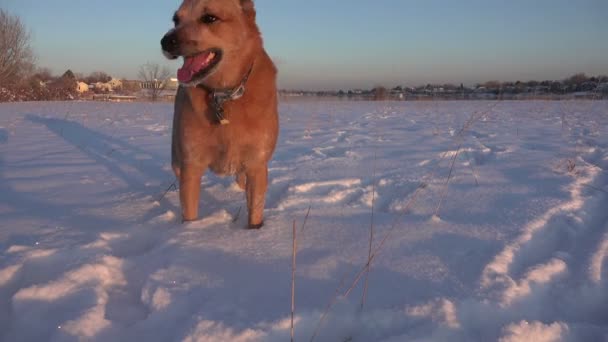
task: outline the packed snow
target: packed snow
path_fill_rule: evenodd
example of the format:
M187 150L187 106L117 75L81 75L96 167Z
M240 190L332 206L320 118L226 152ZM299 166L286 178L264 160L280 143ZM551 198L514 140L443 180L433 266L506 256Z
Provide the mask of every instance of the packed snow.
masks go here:
M290 335L292 228L295 222L298 232L295 280L295 341L608 341L608 101L435 102L377 102L300 99L283 101L280 107L281 129L278 147L271 165L264 229L257 231L246 230L246 200L232 179L206 174L202 180L201 220L181 224L178 194L170 166L171 104L122 104L77 102L0 104L0 341L287 341ZM374 234L370 252L370 228Z

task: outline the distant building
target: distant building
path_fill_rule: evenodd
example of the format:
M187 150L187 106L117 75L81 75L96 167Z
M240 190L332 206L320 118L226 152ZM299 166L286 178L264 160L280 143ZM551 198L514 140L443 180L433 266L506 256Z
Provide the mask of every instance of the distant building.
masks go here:
M107 84L110 86L111 90L112 91L117 89L122 88L122 81L118 79L112 78Z
M76 91L79 93L84 93L89 91L89 87L86 83L82 82L77 82Z
M92 84L88 85L89 89L94 89L98 92L113 92L116 90L121 89L123 85L121 80L113 78L109 81L104 83L103 82L99 82Z
M141 82L137 80L129 80L123 79L122 82L122 91L123 95L128 95L133 94L141 90Z
M177 78L170 78L167 82L166 89L169 90L177 90L177 89L179 86L179 82Z
M92 89L94 89L99 92L111 92L112 90L112 86L107 83L98 82L88 86Z
M95 94L94 96L93 94L93 99L99 101L120 102L132 102L137 100L137 97L135 96L116 95L110 94Z
M177 90L179 86L179 82L177 78L171 78L164 81L164 82L160 80L146 81L141 81L140 85L142 89L157 89L174 90L172 91Z

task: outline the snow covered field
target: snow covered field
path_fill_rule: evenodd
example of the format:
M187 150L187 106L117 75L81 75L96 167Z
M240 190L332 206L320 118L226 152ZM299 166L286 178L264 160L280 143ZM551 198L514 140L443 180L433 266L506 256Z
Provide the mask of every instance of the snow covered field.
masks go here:
M296 277L296 341L397 341L608 341L608 102L356 102L291 100L281 103L281 136L270 173L271 181L267 197L266 226L260 231L247 231L244 196L230 179L207 174L202 181L201 221L180 225L179 204L169 163L171 104L51 103L0 104L0 341L288 341L290 332L292 225L297 220L299 248ZM374 229L372 266L368 278L362 271L368 259L371 219ZM366 279L368 288L364 307L360 308Z

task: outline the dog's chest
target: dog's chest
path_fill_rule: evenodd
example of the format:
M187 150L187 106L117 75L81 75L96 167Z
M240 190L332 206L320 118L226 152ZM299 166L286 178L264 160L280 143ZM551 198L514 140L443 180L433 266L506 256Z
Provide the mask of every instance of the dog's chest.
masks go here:
M211 161L209 166L212 171L217 174L222 175L229 175L238 173L239 171L243 169L243 158L239 148L233 144L219 144L214 152L214 157Z
M255 158L254 154L256 149L246 135L240 134L240 135L227 129L226 132L219 133L214 139L216 143L212 153L213 157L209 166L214 173L222 175L228 175L235 174L241 171L245 168L247 161Z
M230 123L226 125L221 125L211 120L213 116L207 102L197 95L198 102L188 101L193 106L183 111L177 111L175 122L174 134L178 134L174 141L179 145L176 149L180 155L180 159L205 165L216 174L224 175L237 174L249 168L265 164L270 159L276 140L276 118L268 115L258 107L248 110L235 103L227 103L224 108ZM252 111L261 113L254 116L246 115ZM203 117L200 113L205 113Z

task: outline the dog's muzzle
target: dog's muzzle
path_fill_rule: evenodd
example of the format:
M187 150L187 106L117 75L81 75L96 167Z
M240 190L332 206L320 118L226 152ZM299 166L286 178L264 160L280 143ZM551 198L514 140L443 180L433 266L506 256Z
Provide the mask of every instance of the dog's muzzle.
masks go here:
M161 40L161 44L162 50L165 56L170 59L174 59L178 58L179 54L179 43L177 35L174 31L166 34Z

